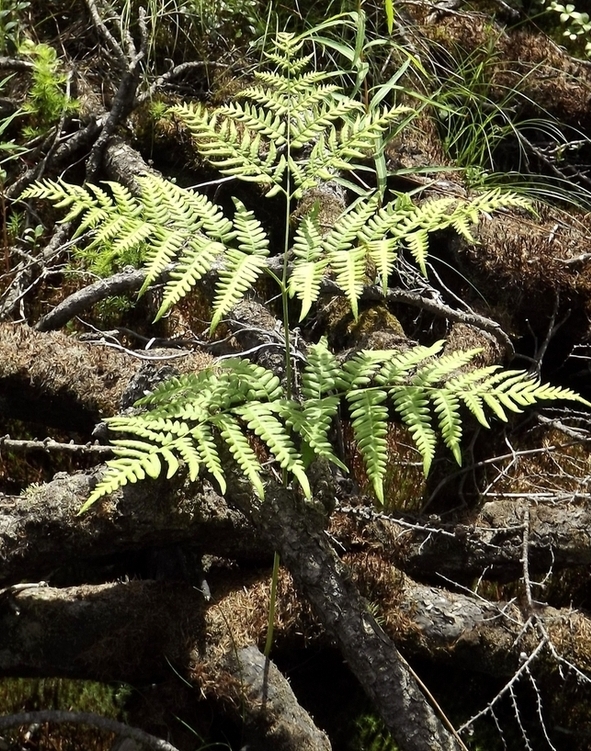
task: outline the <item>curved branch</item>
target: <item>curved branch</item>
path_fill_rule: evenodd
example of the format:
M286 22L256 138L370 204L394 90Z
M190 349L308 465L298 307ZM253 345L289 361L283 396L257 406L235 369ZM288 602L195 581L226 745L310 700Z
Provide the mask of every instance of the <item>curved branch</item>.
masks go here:
M44 332L59 329L73 318L91 307L96 303L110 296L117 295L127 292L133 292L141 288L147 272L143 269L137 270L128 268L110 277L101 279L69 296L39 320L35 326L36 331ZM163 275L158 281L164 280Z
M125 270L107 278L102 279L87 287L72 294L36 323L35 328L39 331L47 331L59 328L97 302L109 296L139 290L148 274L143 268L139 270ZM400 289L389 289L385 298L388 303L402 303L425 310L454 322L459 322L474 326L489 333L499 341L510 359L514 354L514 349L510 338L496 321L477 314L468 313L454 309L422 294ZM373 301L384 300L384 296L377 284L364 287L361 299ZM346 294L332 280L324 279L321 284L321 292L342 296ZM267 269L275 274L283 268L283 261L279 258L269 259ZM169 265L155 283L166 282L174 265ZM217 273L215 269L210 273Z
M85 725L98 728L102 730L133 739L145 747L159 751L179 751L175 746L144 731L94 713L86 712L77 712L57 710L43 710L39 711L26 712L0 717L0 731L23 725L44 723Z

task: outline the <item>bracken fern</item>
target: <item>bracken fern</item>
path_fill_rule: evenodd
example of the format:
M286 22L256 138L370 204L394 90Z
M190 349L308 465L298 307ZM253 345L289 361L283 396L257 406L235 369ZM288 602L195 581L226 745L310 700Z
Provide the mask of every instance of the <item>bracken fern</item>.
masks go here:
M461 461L462 405L488 428L486 409L501 420L507 420L507 412L518 412L537 401L559 399L585 402L571 390L544 385L525 371L505 371L496 366L457 372L479 353L478 349L437 357L445 344L441 340L430 347L416 346L407 350L361 351L341 366L324 340L311 346L302 372L299 399L288 398L277 376L265 368L240 359L224 361L213 370L180 376L158 387L153 393L137 402L137 407L150 407L139 414L109 418L109 429L130 436L113 442L117 458L109 462L109 470L85 504L85 508L102 496L125 484L160 475L166 469L167 478L175 475L183 459L193 480L202 468L214 477L223 493L226 486L220 448L224 443L260 497L264 494L263 469L247 435L256 435L279 465L298 482L307 497L311 493L305 470L312 459L320 456L346 471L346 466L334 453L329 434L340 403L346 401L353 432L377 498L384 502L383 487L387 461L387 432L390 407L400 414L422 456L424 471L428 472L434 457L438 432L460 465Z
M346 470L346 466L333 450L330 432L341 405L346 405L353 432L378 500L384 502L388 418L393 410L407 426L422 457L425 474L430 471L439 435L457 461L461 462L462 412L471 412L481 424L488 426L487 412L502 420L536 401L551 399L583 400L570 390L542 385L528 373L493 367L464 370L479 350L440 355L444 342L397 351L361 351L342 364L323 342L309 347L296 394L289 378L283 385L273 373L244 359L229 360L201 373L184 375L167 382L135 404L142 411L108 420L110 429L124 436L113 442L116 457L83 508L124 484L163 474L171 478L183 463L193 481L203 469L226 491L222 446L229 452L261 498L264 493L264 473L259 456L264 451L279 464L286 477L295 479L307 497L311 492L306 472L309 463L318 456ZM276 70L257 74L255 84L241 92L240 101L210 111L203 105L180 105L171 111L190 131L202 156L224 174L260 184L268 196L283 195L287 206L324 181L337 181L383 147L383 139L403 126L412 114L404 107L365 109L328 81L329 73L306 71L310 58L300 56L302 44L289 34L280 34L267 57ZM231 219L209 198L153 175L138 178L142 193L136 197L118 184L81 187L47 179L26 190L25 197L47 198L68 211L65 221L79 220L78 235L90 231L93 247L107 246L112 256L138 249L145 259L147 273L142 293L168 268L172 268L157 319L191 291L204 275L214 269L218 277L213 298L212 331L251 288L268 266L269 238L255 214L237 199ZM364 285L377 279L386 294L401 247L406 246L425 275L429 233L451 227L472 242L471 227L483 213L506 207L526 207L524 198L496 189L462 202L450 196L427 201L418 207L405 195L383 205L379 191L364 193L327 228L322 225L316 208L301 218L284 250L284 276L278 280L281 294L301 301L301 319L306 318L328 277L346 294L355 318ZM256 435L260 447L255 453L252 440Z

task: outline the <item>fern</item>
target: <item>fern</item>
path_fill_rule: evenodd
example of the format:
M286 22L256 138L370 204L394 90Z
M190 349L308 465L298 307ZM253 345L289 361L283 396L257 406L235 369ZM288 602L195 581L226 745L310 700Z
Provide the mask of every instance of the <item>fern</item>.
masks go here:
M170 110L189 129L202 156L225 174L263 184L269 195L284 193L289 203L326 180L339 179L339 173L356 169L356 161L379 149L379 141L403 126L410 113L402 107L373 107L367 111L328 80L330 73L306 71L306 58L296 58L302 44L289 34L279 35L268 59L276 64L277 71L256 74L257 83L241 92L240 101L209 111L205 105L179 105ZM270 239L252 211L238 201L232 219L205 196L154 176L140 177L141 195L133 196L124 188L113 183L83 188L58 181L43 180L23 193L26 198L46 198L68 211L65 221L79 220L78 235L89 230L92 240L87 251L104 248L113 266L136 255L144 259L147 274L140 293L145 292L166 269L172 266L156 321L163 316L199 283L213 267L219 272L213 300L212 331L265 272ZM494 189L465 202L446 197L415 205L405 196L380 206L380 193L367 193L337 217L332 228L321 227L317 212L303 217L293 236L291 250L285 249L292 261L284 291L301 302L300 320L304 319L318 300L324 281L330 277L342 289L356 318L359 300L365 285L372 281L367 269L373 269L385 294L401 248L406 246L425 275L430 232L452 227L471 240L470 228L481 214L505 207L526 207L523 197Z
M121 486L164 474L171 479L184 466L193 481L203 470L225 491L226 454L230 454L259 497L263 497L265 472L261 462L277 464L287 481L294 480L308 497L311 491L305 470L316 456L347 470L331 443L331 431L341 409L346 413L377 498L382 502L388 456L387 425L393 413L407 426L428 474L441 440L459 465L464 415L471 414L484 426L543 400L567 399L591 406L572 391L542 384L524 371L505 371L496 367L467 369L478 350L442 355L443 342L401 350L363 351L341 364L323 341L308 348L306 362L294 382L284 387L273 373L242 359L228 360L204 372L176 377L136 403L137 413L109 419L110 430L121 436L113 442L115 457L85 506ZM254 83L241 92L237 101L211 111L204 105L178 105L170 111L189 130L201 155L224 174L260 184L269 196L283 195L287 208L325 180L352 185L341 176L357 168L356 162L382 150L384 140L406 125L412 113L402 107L362 106L329 81L331 73L307 70L311 57L301 56L302 41L284 32L266 57L276 70L256 73ZM147 274L141 292L149 288L165 269L169 273L157 319L163 316L213 270L218 275L213 294L211 332L267 270L270 246L268 233L253 211L236 199L230 216L204 195L155 176L139 177L140 193L137 197L117 184L74 186L61 181L44 180L26 190L22 197L48 199L67 212L65 221L78 221L78 242L89 236L88 249L101 250L115 260L136 252L143 260ZM377 280L386 295L402 248L407 248L422 273L427 275L430 234L450 227L473 243L472 229L482 214L506 208L529 208L523 197L495 189L465 200L445 196L416 205L405 195L384 203L381 191L365 191L326 228L316 207L300 218L298 225L287 227L281 280L274 273L287 312L287 295L299 299L301 321L310 313L326 283L336 284L347 298L355 319L364 288Z
M109 469L84 508L105 494L130 482L160 476L164 464L169 478L185 463L193 480L203 467L215 480L223 493L226 485L221 446L225 445L260 497L264 496L263 466L247 435L256 435L280 467L296 480L307 497L311 493L305 470L312 458L321 456L346 471L346 465L335 454L328 436L340 405L345 401L354 435L377 499L384 502L383 487L388 457L387 434L390 408L397 412L408 429L423 460L424 473L430 472L439 437L461 465L462 406L486 427L491 416L506 420L506 411L519 412L524 407L545 400L569 400L591 406L573 391L540 383L525 371L503 371L495 366L461 371L480 351L475 349L436 358L444 342L427 347L417 346L405 350L362 351L341 366L323 340L310 348L301 376L301 393L299 399L288 399L278 379L271 371L240 359L226 361L213 369L172 379L138 402L136 407L148 407L148 411L108 419L109 429L128 436L113 442L117 456L108 463Z

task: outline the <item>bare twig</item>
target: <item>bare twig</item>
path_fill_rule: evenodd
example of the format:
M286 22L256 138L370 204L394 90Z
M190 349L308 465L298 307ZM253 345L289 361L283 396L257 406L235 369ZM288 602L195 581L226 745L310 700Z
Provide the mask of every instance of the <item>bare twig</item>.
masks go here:
M112 453L112 448L108 446L89 444L60 443L50 438L42 440L22 440L12 439L7 435L0 438L0 452L3 447L13 450L24 451L36 450L83 454L92 454L103 455Z
M228 64L219 62L205 61L188 61L180 64L173 67L165 73L157 77L148 90L137 97L135 105L138 106L152 99L159 89L161 89L165 84L170 82L189 71L204 68L219 68L226 69L232 66Z
M16 58L4 57L0 57L0 70L14 70L30 72L35 71L35 66L33 62L26 60Z

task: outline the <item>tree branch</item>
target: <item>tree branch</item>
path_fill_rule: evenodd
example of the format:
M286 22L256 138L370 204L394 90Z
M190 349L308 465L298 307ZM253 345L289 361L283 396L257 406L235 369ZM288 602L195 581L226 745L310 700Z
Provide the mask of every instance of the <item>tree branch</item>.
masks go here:
M22 725L39 724L43 723L85 725L135 740L140 744L155 751L179 751L176 747L142 730L94 713L86 712L75 712L59 710L40 710L42 711L25 712L17 714L7 715L0 717L0 730L4 730Z

